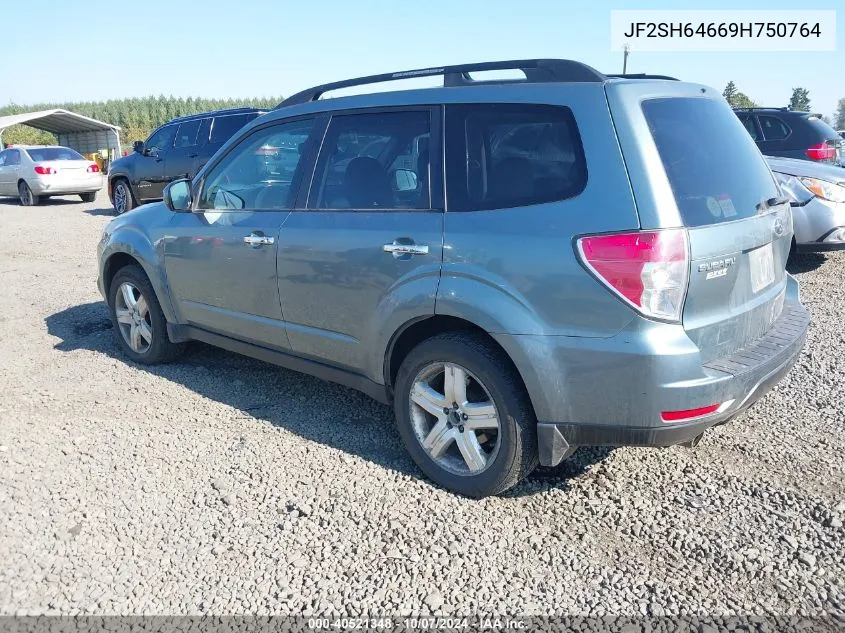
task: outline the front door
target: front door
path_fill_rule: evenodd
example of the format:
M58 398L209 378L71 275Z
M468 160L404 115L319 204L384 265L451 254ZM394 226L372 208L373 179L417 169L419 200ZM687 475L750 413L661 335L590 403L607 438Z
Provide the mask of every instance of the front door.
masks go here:
M165 160L172 147L177 125L166 125L154 132L144 145L144 152L137 158L136 167L137 193L142 200L156 200L162 198L163 189L166 184L165 175Z
M182 320L197 327L262 346L284 350L289 348L278 291L276 265L279 231L293 204L303 148L314 125L313 118L263 126L252 132L229 151L204 175L202 183L195 183L197 194L193 213L174 213L165 247L165 266L172 293Z
M205 142L202 137L203 130L207 140L209 119L195 119L181 123L178 127L172 149L167 153L165 163L165 176L167 181L183 178L192 178L197 172L201 147Z
M433 313L442 257L443 212L439 141L440 118L438 108L394 109L334 115L329 122L311 182L307 208L293 211L284 223L279 236L278 261L279 288L291 345L296 353L379 378L379 366L371 358L386 330L391 329L407 314Z

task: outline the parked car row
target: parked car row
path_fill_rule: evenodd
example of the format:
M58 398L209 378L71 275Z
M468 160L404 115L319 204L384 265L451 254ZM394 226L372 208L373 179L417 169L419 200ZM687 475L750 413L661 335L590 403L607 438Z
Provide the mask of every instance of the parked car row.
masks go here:
M177 179L162 190L163 201L120 215L106 226L98 248L100 289L108 304L117 339L130 360L150 364L174 359L190 339L202 341L347 385L393 405L400 436L420 469L443 487L478 498L512 487L539 463L555 466L581 445L693 446L713 425L724 424L758 400L791 369L803 345L810 316L800 303L797 282L784 269L793 241L793 208L743 125L718 92L706 86L647 76L608 76L574 60L523 60L417 70L336 82L302 91L234 133L191 179ZM443 75L445 87L319 99L333 90L409 77ZM795 202L822 203L831 192L808 176L777 163L780 183L799 182L813 197L795 189ZM526 81L484 81L485 70L519 69ZM152 136L131 160L155 160L148 147L163 149Z

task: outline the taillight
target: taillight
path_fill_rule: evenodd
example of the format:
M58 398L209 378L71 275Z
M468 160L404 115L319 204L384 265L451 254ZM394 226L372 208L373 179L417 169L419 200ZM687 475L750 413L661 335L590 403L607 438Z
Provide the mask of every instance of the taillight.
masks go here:
M827 142L822 142L805 150L806 155L812 160L820 161L825 160L832 160L836 158L836 150L835 146L828 145Z
M58 172L53 167L40 165L36 165L34 168L35 173L41 175L45 175L54 174Z
M578 251L583 262L608 288L641 313L648 317L679 322L682 315L682 309L687 290L689 273L689 253L686 229L669 229L582 237L577 240Z
M87 168L87 172L92 173L99 173L100 169L98 165L96 164L92 164Z

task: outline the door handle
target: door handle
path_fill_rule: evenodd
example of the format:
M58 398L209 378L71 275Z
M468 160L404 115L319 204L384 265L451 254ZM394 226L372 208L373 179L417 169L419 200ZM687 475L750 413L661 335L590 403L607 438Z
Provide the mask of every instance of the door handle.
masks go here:
M391 253L397 258L407 255L426 255L429 253L429 249L428 245L419 245L411 243L403 243L396 240L392 243L383 245L383 251Z
M246 244L256 248L265 245L273 245L275 242L275 238L271 236L267 236L254 232L249 235L243 237L243 242Z
M186 157L191 158L195 158L199 155L196 153L192 153L194 154L190 154Z

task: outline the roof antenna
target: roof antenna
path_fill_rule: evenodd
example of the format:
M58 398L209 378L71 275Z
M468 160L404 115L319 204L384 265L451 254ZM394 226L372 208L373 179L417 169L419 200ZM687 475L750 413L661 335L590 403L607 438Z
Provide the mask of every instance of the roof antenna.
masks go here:
M622 73L623 75L627 74L627 62L630 51L630 44L626 42L623 46L623 68Z

